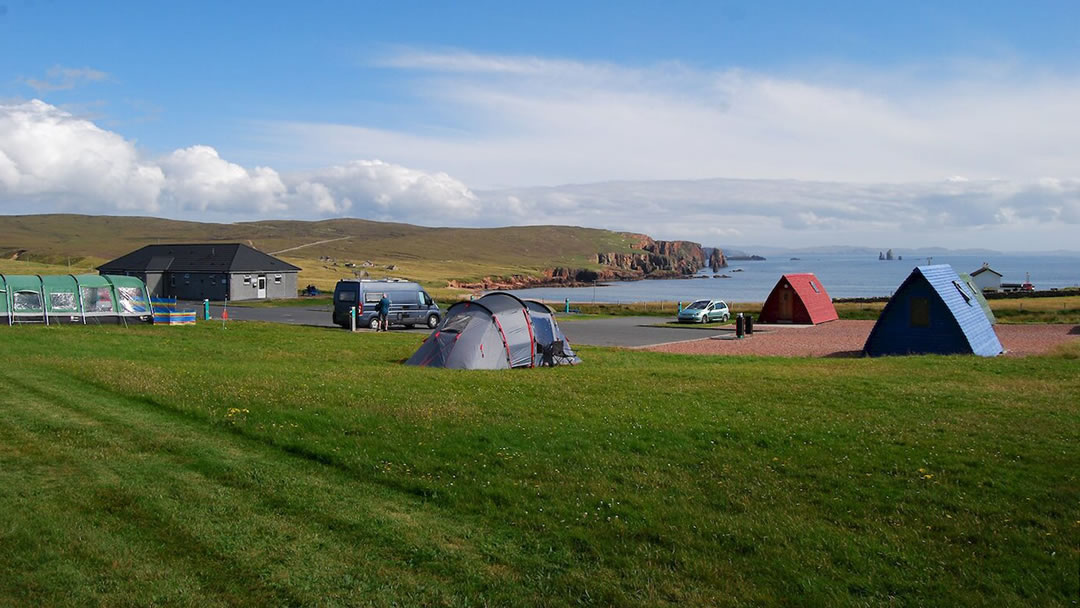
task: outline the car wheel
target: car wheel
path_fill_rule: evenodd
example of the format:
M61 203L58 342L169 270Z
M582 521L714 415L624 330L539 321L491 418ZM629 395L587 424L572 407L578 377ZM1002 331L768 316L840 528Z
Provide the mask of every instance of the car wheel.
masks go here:
M432 314L427 317L427 326L429 329L433 329L439 324L439 319L438 315Z
M707 314L703 314L701 317L701 323L704 324L708 323L708 316Z
M368 324L369 328L375 330L379 329L379 321L377 316L373 316L370 320Z
M725 314L724 314L722 318L722 322L726 323L729 319L729 315Z

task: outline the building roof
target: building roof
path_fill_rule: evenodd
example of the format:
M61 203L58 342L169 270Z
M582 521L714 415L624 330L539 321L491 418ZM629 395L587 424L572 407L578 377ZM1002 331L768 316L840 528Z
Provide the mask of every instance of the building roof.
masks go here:
M779 291L783 289L785 285L790 285L796 296L793 305L793 322L802 323L818 324L839 319L831 299L819 279L813 273L793 273L783 275L778 282L766 300L759 319L763 322L777 322L779 313Z
M990 268L988 264L984 263L982 267L970 273L970 277L974 277L985 272L989 272L1001 277L1004 275Z
M163 244L149 245L99 266L98 271L103 273L144 272L220 272L224 273L239 272L296 272L300 268L246 245L237 243L214 243L210 244Z
M917 284L927 284L957 324L932 327L929 331L939 334L943 332L953 333L963 341L961 345L943 335L931 339L923 337L921 333L908 328L903 334L906 338L926 341L925 347L911 348L911 343L903 346L910 352L968 352L983 356L995 356L1004 351L991 323L975 295L976 289L960 277L950 265L942 264L916 267L887 304L867 340L864 350L870 355L889 354L895 351L890 343L896 338L886 336L886 326L904 317L906 324L906 314L901 304Z

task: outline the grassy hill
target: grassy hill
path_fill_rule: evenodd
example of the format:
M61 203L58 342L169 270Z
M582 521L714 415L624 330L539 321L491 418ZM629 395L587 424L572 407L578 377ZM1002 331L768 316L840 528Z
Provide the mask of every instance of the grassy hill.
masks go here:
M501 372L465 372L401 366L423 336L370 334L236 322L227 331L212 323L189 327L3 327L0 336L0 542L0 605L237 606L584 606L937 605L1068 606L1077 598L1080 389L1075 347L1046 358L898 357L878 359L799 359L684 356L584 347L581 367Z
M539 226L478 229L462 228L433 228L355 219L336 219L320 221L264 221L221 224L171 220L158 218L53 214L47 215L4 216L0 224L0 256L43 263L93 266L147 244L175 242L242 242L285 259L303 268L299 282L329 287L340 277L352 277L354 272L343 264L370 261L377 265L369 271L375 279L385 275L404 276L438 287L453 279L471 281L487 276L534 275L546 268L561 266L593 269L597 252L629 252L634 236L605 230L560 226Z

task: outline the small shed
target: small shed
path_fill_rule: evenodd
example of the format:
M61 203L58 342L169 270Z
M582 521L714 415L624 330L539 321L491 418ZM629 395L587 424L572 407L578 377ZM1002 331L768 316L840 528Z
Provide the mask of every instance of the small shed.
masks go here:
M759 322L770 323L819 324L838 319L838 315L830 297L821 283L813 273L796 273L783 275L769 295L764 304L759 317Z
M238 243L217 243L213 244L165 244L149 245L102 265L97 270L103 274L127 275L143 279L152 297L172 297L184 300L257 300L298 297L297 278L300 268L247 245Z
M1004 351L991 324L976 296L976 291L948 265L917 266L900 286L885 307L864 345L864 353L871 356L919 354L974 354L982 356L995 356Z
M980 268L970 273L970 276L977 288L983 291L996 292L1001 290L1001 284L1002 274L992 269L985 261Z

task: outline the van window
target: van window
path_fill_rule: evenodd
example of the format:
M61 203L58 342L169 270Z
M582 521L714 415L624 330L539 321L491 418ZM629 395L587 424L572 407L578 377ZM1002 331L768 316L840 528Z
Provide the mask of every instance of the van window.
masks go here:
M354 302L356 299L356 292L349 290L343 290L338 292L337 296L339 302Z
M365 291L364 296L364 303L377 303L381 300L382 292Z
M389 298L392 304L399 305L409 305L416 301L416 296L414 292L395 291L397 292L388 292Z
M425 292L421 292L420 291L423 305L427 306L431 306L435 305L435 303L429 294Z

